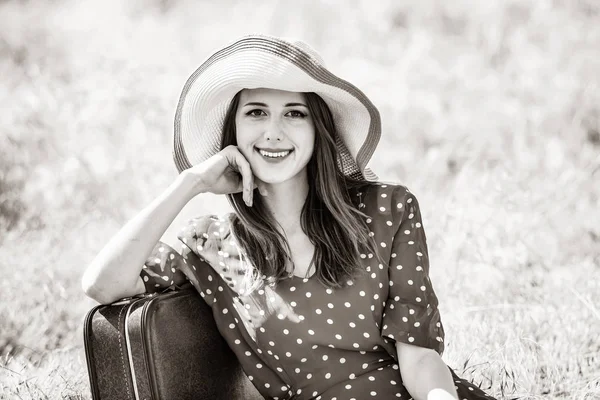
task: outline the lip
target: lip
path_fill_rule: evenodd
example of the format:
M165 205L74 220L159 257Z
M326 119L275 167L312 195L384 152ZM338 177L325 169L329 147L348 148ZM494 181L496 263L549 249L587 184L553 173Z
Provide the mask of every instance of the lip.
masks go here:
M277 164L282 162L288 158L293 151L294 150L274 150L276 151L265 149L261 149L255 148L256 153L258 154L263 161L272 164ZM267 157L263 156L260 152L260 150L271 152L285 152L289 151L290 152L286 155L282 157L274 157L276 158Z
M293 151L293 149L281 149L267 148L263 148L255 147L256 150L261 150L273 153L289 151Z

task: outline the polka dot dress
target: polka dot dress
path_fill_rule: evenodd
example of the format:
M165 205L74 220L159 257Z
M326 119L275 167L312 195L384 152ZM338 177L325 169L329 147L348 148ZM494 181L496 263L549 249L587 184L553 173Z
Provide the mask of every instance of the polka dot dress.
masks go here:
M360 255L365 272L342 288L326 288L314 275L309 278L292 277L274 286L265 276L260 287L251 287L245 277L251 267L236 244L229 229L231 214L225 217L205 216L194 219L178 234L182 244L180 253L163 243L158 243L142 270L141 275L149 292L189 279L212 310L220 332L236 355L248 377L264 397L270 399L320 399L327 400L412 398L403 385L397 361L395 341L433 349L441 354L444 348L444 332L438 309L438 301L429 278L429 266L426 240L417 199L407 188L399 185L368 184L352 193L358 209L367 215L366 221L376 242L382 262L372 253ZM492 399L477 387L458 377L451 371L460 399Z

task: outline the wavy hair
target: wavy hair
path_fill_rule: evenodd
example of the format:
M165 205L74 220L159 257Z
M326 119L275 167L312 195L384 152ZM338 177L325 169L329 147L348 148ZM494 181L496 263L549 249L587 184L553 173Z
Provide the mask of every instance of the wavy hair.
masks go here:
M378 257L376 246L369 234L369 229L364 219L369 217L358 210L359 201L357 194L362 187L370 182L358 180L345 176L338 167L337 146L338 135L330 109L322 98L314 93L303 93L312 119L315 131L315 142L313 154L307 165L307 169L309 188L307 198L301 212L301 228L315 247L314 262L318 279L328 287L343 287L358 274L364 273L360 257L361 253L370 252ZM255 190L253 207L249 207L244 203L242 193L227 194L227 198L236 213L231 222L232 233L242 248L242 253L255 267L254 275L255 279L266 278L273 284L287 278L286 267L288 261L292 262L290 249L285 236L276 228L278 224L268 211L261 195ZM241 90L233 98L228 108L224 121L221 150L230 145L237 145L235 121Z

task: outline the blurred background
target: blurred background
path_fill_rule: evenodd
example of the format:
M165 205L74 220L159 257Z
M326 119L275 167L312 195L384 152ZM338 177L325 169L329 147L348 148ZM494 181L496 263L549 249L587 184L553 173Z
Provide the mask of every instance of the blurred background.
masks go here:
M302 39L318 49L333 72L360 87L380 109L385 130L370 167L384 180L405 183L419 198L429 242L432 280L438 294L447 335L446 363L496 397L600 399L600 3L595 0L472 0L403 2L391 0L223 1L161 0L50 1L0 0L0 313L0 398L90 398L82 339L83 316L95 304L80 291L81 273L114 232L177 177L171 154L172 124L178 97L187 78L211 51L247 33L265 33ZM229 211L225 198L206 195L186 207L187 214Z

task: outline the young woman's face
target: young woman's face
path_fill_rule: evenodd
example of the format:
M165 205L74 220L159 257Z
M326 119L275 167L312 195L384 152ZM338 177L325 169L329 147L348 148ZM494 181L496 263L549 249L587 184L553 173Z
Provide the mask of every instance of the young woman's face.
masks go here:
M313 122L302 93L260 88L262 89L246 89L242 91L238 108L235 118L236 126L236 136L238 148L250 163L254 175L264 182L273 184L282 182L292 179L306 179L306 167L313 153L315 137Z

